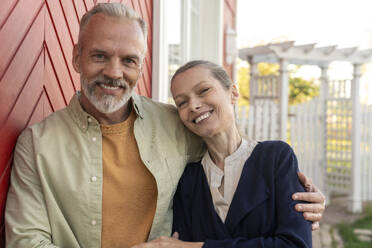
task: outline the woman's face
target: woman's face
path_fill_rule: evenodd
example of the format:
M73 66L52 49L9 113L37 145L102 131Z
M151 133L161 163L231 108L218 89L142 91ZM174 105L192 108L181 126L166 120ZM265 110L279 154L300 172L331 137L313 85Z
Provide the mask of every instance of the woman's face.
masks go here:
M221 83L210 74L209 70L200 66L196 66L179 74L172 80L171 91L177 107L180 118L186 127L196 134L202 137L207 138L228 130L235 125L234 116L234 107L239 95L235 85L233 85L228 89L224 88Z

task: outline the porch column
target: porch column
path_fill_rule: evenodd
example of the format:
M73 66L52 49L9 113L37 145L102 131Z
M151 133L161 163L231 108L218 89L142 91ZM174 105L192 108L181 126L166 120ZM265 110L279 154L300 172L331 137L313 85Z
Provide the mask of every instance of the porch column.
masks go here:
M288 68L288 63L285 59L281 59L279 63L280 64L279 75L279 139L284 140L282 141L287 141L287 130L288 108L288 87L289 81Z
M321 71L320 84L320 92L319 96L320 100L320 113L321 130L319 130L320 136L320 148L321 158L318 165L320 173L319 172L320 179L316 181L320 183L319 188L326 197L326 204L330 203L329 193L327 190L327 185L325 184L327 176L327 118L327 107L328 91L329 85L328 68L329 64L324 64L320 66Z
M361 173L360 156L361 128L361 116L360 93L360 86L361 68L361 64L354 64L353 78L351 87L352 109L352 173L351 177L352 183L349 206L349 210L354 213L360 212L362 211L361 186L361 179L360 181Z

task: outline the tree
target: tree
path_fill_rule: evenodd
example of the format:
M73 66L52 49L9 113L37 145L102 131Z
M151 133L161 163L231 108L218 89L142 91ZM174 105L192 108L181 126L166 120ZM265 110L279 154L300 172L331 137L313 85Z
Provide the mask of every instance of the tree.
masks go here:
M289 77L289 103L290 105L302 103L311 99L319 94L319 85L315 84L314 80L307 80L297 77ZM238 81L238 85L240 93L240 98L238 102L239 106L245 105L249 105L250 94L249 89L249 83L250 79L249 72L249 65L242 61L238 61L238 71L237 75ZM279 64L259 63L258 68L259 75L263 76L272 75L278 75ZM299 69L299 65L293 70L295 71Z
M298 77L294 77L289 79L289 103L290 105L299 104L310 100L314 97L319 95L319 86L315 84L313 80L309 81Z
M237 75L238 86L240 95L238 102L238 106L248 106L249 104L249 78L250 80L249 72L249 68L248 64L243 61L239 60L238 60L237 64L238 68Z

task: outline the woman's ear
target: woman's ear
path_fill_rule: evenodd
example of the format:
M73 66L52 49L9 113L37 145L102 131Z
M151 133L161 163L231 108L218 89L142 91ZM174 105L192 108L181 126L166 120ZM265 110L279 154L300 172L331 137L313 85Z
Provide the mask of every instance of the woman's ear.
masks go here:
M72 63L74 70L78 73L80 73L80 52L79 48L77 44L75 44L73 50Z
M236 84L233 84L231 87L231 100L232 104L236 104L239 98L239 92L237 88Z

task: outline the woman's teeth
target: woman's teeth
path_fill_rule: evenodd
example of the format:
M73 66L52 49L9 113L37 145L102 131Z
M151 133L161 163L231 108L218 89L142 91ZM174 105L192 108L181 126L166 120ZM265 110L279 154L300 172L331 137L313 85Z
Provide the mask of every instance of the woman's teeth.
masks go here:
M212 113L208 112L207 113L202 115L195 119L195 123L198 123L203 120L209 117L211 114Z

